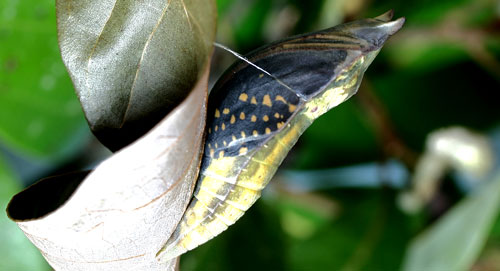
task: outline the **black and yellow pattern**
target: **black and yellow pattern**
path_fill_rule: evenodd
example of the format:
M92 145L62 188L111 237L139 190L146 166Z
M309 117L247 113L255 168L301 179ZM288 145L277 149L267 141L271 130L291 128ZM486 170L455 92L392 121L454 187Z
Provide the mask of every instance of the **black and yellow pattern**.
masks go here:
M247 63L240 61L229 68L214 87L209 99L206 142L200 173L193 199L175 231L158 255L165 260L175 257L209 240L223 231L241 217L248 208L260 197L261 191L268 183L283 160L300 135L316 118L349 98L357 91L364 72L389 36L399 31L405 19L390 21L393 13L389 12L376 18L357 21L317 32L286 39L256 50L248 55L247 59L269 73L265 74Z

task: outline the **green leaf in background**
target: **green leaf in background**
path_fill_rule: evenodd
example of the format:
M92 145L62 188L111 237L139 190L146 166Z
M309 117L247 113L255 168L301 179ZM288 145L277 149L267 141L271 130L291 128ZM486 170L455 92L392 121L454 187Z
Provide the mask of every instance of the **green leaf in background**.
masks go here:
M489 235L489 237L484 249L481 253L477 260L474 264L472 270L500 270L500 215L496 221Z
M1 211L0 220L0 270L16 271L37 270L35 271L50 270L48 265L39 252L25 236L15 223L9 220L6 215L5 210L12 195L21 189L16 179L6 166L0 156L0 207Z
M498 214L500 203L500 172L490 182L486 184L473 194L462 201L438 220L436 224L429 228L415 239L410 246L405 259L404 268L405 271L418 271L425 270L429 271L456 270L469 270L483 246L493 223Z
M53 1L47 0L40 1L0 1L0 142L9 148L25 154L46 158L60 158L70 149L74 149L81 145L83 137L87 136L83 114L73 91L73 87L61 60L57 42L55 9Z
M175 0L169 1L157 0L145 2L132 0L122 1L107 0L103 1L84 0L80 1L56 0L57 11L59 42L63 59L70 74L90 127L102 143L112 150L117 150L129 144L152 128L160 120L186 97L200 77L212 51L216 25L216 10L214 0Z
M304 240L292 239L288 256L293 270L398 270L404 253L407 241L410 237L409 220L393 205L394 193L382 190L369 190L339 189L331 192L331 194L339 206L338 214L331 221L320 228L309 238Z

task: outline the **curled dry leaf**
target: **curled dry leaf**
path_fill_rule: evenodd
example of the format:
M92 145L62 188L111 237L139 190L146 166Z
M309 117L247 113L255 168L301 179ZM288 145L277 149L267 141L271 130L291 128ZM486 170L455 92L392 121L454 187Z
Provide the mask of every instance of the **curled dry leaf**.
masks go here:
M216 14L215 2L211 0L152 0L142 1L128 0L124 1L108 0L97 1L91 0L56 0L59 43L63 60L70 74L90 127L102 143L112 150L117 150L131 143L150 129L187 96L203 72L206 60L211 53L215 36Z
M159 263L154 257L171 234L181 217L190 199L199 167L202 137L205 124L208 74L207 64L204 75L186 100L145 136L133 144L125 148L101 164L85 178L86 173L81 173L45 179L13 197L9 205L8 210L9 215L40 250L49 263L57 270L169 270L175 268L177 259L164 263Z

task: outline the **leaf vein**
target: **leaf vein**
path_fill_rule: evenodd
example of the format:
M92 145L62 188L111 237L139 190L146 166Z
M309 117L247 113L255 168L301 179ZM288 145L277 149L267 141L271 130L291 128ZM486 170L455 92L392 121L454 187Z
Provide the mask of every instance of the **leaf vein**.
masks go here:
M157 23L150 34L142 50L141 56L139 60L133 82L132 83L126 110L123 116L123 119L120 128L124 125L127 118L128 113L130 109L132 99L136 83L138 78L141 65L148 47L153 37L160 25L164 18L167 11L170 6L171 2L171 0L167 0L166 6L164 8L157 22Z
M113 12L117 4L118 0L115 0L113 7L110 13L108 18L107 18L105 23L102 28L95 42L94 46L93 46L89 55L85 71L85 86L89 91L90 89L90 88L88 84L89 78L89 69L92 58L95 51L102 37L104 30L109 22L113 14Z

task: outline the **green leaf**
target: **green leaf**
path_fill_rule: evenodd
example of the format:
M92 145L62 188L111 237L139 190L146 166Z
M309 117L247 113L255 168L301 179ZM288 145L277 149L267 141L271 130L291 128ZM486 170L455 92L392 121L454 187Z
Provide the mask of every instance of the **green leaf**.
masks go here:
M49 270L49 267L46 262L38 251L24 235L17 225L8 219L4 212L0 217L0 254L2 258L0 262L0 270L18 271L33 270ZM9 200L12 194L16 193L21 189L18 183L19 183L14 176L5 165L0 156L0 207L2 211L6 209Z
M59 39L63 60L71 76L90 127L100 140L112 150L117 150L141 136L151 128L187 96L200 77L211 53L215 34L216 9L214 1L190 0L115 1L111 0L101 1L78 1L58 0L56 4L58 21Z
M500 173L493 180L482 187L472 195L462 201L445 215L434 225L425 232L417 237L410 246L405 259L404 271L416 271L425 270L429 271L456 270L469 270L482 248L493 223L498 213L500 205Z
M47 158L54 158L59 157L70 148L74 148L81 145L74 143L89 133L83 133L85 126L84 118L77 100L72 90L72 85L61 60L57 43L55 13L53 1L44 0L36 2L24 1L0 1L0 137L0 141L9 147L27 154Z

